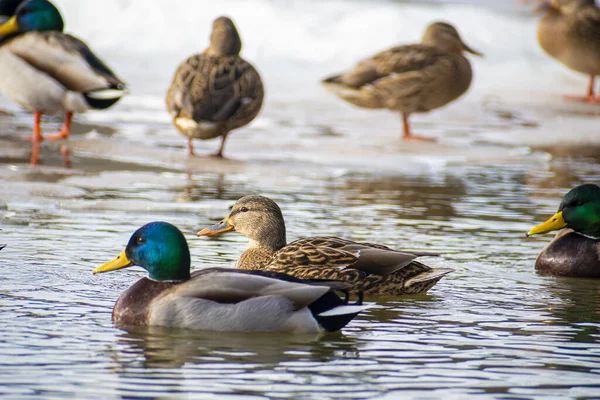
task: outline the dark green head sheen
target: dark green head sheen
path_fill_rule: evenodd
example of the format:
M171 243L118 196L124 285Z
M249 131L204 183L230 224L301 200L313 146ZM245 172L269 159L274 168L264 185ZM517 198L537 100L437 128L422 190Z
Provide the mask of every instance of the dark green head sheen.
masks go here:
M151 279L158 281L184 281L190 279L190 255L188 245L184 236L180 230L172 224L165 222L153 222L143 226L133 234L125 250L127 258L136 265L140 266L147 270Z
M29 0L22 3L16 10L16 17L20 32L43 31L58 31L62 32L64 28L64 23L61 14L53 4L46 0Z
M600 238L600 186L593 184L585 184L577 187L568 192L563 198L558 211L562 211L564 220L570 228L579 233L596 238Z

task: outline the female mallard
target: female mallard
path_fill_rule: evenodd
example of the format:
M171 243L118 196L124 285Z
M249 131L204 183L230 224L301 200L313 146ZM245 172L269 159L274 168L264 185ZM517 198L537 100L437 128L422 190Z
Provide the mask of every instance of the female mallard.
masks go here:
M366 307L357 305L345 305L329 286L304 283L296 279L279 275L275 278L264 274L218 268L210 268L190 273L190 252L185 238L179 229L167 222L153 222L142 227L133 234L125 250L115 259L95 269L93 274L138 265L149 271L149 278L142 278L121 295L114 306L112 319L115 324L127 326L158 326L217 331L285 331L304 332L335 331L341 329Z
M600 10L596 5L594 0L553 0L546 3L538 9L545 14L538 25L537 39L540 45L545 52L570 69L590 76L587 96L566 96L570 99L589 102L596 102L600 101L594 94L594 84L595 76L600 74Z
M245 196L236 202L228 216L221 223L199 231L198 236L210 236L230 231L238 231L250 239L250 248L243 253L237 263L238 268L248 270L260 270L281 272L303 279L326 279L346 281L353 284L353 289L369 296L378 296L422 293L427 291L452 269L433 269L415 260L418 254L397 251L378 244L360 243L336 237L311 237L298 240L287 244L285 224L281 210L275 202L263 196Z
M46 0L32 0L20 1L8 0L0 9L4 12L13 12L9 20L0 26L0 92L34 113L34 127L31 163L35 165L38 161L41 140L67 139L69 135L73 113L80 113L92 108L105 109L118 101L125 94L125 85L89 48L84 42L70 35L62 33L64 24L60 13L55 6ZM66 113L65 122L59 134L42 137L40 123L42 114L54 114L62 112ZM66 154L64 163L69 163Z
M536 259L536 270L553 275L590 278L600 278L600 186L593 184L585 184L577 187L568 192L563 198L556 214L545 222L531 229L527 235L541 234L565 228L570 228L560 231L555 237L542 251Z
M483 55L465 44L454 27L447 23L437 22L428 26L423 36L420 44L399 46L386 50L360 62L351 70L328 78L322 81L326 88L341 98L359 107L375 109L386 108L392 111L400 111L403 119L403 139L408 140L416 139L427 140L431 139L413 135L408 120L410 113L425 112L445 105L465 93L469 87L472 79L472 71L469 60L463 55L463 51L476 55Z
M222 157L226 138L230 131L243 126L252 121L261 109L264 95L263 85L259 74L252 65L239 56L241 49L241 39L233 22L228 17L219 17L214 21L209 47L201 54L193 55L179 65L166 96L166 105L177 129L188 138L188 154L194 155L192 139L206 140L222 136L221 145L215 156Z

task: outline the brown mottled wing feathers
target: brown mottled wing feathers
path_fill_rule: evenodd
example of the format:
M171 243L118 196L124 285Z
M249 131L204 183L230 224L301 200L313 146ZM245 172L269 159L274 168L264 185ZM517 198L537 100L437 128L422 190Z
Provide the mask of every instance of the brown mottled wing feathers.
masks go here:
M346 85L357 88L369 84L376 84L377 81L388 77L393 74L399 74L414 71L420 71L436 62L441 57L441 53L437 49L430 47L416 44L418 45L413 45L397 46L381 52L368 59L361 62L353 69L342 75L338 80Z
M208 121L213 122L230 121L235 127L243 125L255 117L261 107L264 91L260 77L253 66L238 56L220 57L203 54L197 54L184 61L177 70L167 96L167 108L174 117L190 118L196 121Z

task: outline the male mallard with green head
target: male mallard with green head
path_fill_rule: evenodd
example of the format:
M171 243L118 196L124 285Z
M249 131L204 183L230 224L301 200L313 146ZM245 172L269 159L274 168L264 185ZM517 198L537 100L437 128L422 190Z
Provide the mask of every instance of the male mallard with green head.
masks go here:
M472 78L472 69L469 61L464 55L464 51L479 56L483 55L465 44L456 30L451 24L436 22L427 27L420 44L399 46L386 50L358 63L352 70L324 79L322 82L328 90L344 100L359 107L375 109L383 108L401 112L403 121L403 140L433 140L425 137L413 135L408 120L410 114L417 112L427 112L445 105L459 97L469 89Z
M191 56L179 65L166 96L166 106L173 119L175 127L188 138L188 154L194 156L193 139L205 140L221 136L221 144L215 156L222 157L226 139L230 131L246 125L256 117L262 106L264 91L261 77L254 67L239 55L242 46L240 37L232 20L226 17L219 17L214 21L209 47L202 53Z
M593 103L600 102L599 98L595 96L594 89L595 76L600 74L600 8L595 4L595 0L553 0L545 2L537 11L545 13L539 23L537 35L538 41L543 50L552 57L570 69L590 76L588 88L586 96L565 96L569 99Z
M346 305L334 292L326 282L318 284L301 281L292 277L258 272L250 272L219 268L209 268L190 273L190 253L185 237L177 227L165 222L152 222L140 228L132 235L126 248L117 258L95 269L93 274L139 265L148 272L149 277L140 279L120 296L113 309L112 319L115 324L122 326L157 326L215 331L247 332L251 331L300 332L308 333L339 330L352 320L366 306L356 305Z
M34 126L31 164L38 164L39 148L42 140L65 139L69 137L73 113L80 113L92 109L105 109L117 102L125 93L125 85L90 49L84 42L68 34L63 33L64 22L58 9L47 0L3 0L0 4L0 12L13 12L8 20L0 26L0 92L34 113ZM59 134L42 136L40 124L42 114L56 114L65 113L65 122ZM66 165L69 157L64 155Z
M285 223L279 206L272 200L263 196L246 196L238 200L227 217L221 223L199 231L198 236L211 236L230 231L239 232L250 239L250 247L240 257L237 263L238 268L248 270L259 270L280 272L304 279L322 279L339 280L351 283L354 291L363 293L368 297L423 293L427 291L445 275L453 270L431 268L415 260L420 255L394 250L380 244L360 243L336 237L310 237L287 243Z
M542 251L536 259L536 270L547 274L587 278L600 278L600 186L593 184L583 184L569 191L563 198L556 214L545 222L533 228L528 232L528 236L563 229L556 236Z

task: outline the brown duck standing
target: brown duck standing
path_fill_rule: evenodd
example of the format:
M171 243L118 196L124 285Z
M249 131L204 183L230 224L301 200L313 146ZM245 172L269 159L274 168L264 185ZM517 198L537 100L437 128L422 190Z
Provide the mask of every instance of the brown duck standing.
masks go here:
M250 239L250 248L243 253L237 263L238 268L248 270L260 270L284 273L302 279L333 280L349 282L353 285L353 291L364 293L367 297L423 293L435 285L441 278L453 270L431 268L415 260L420 254L398 251L379 244L360 243L336 237L312 237L300 239L288 244L286 240L286 230L283 216L279 207L273 200L262 196L246 196L238 200L227 217L221 223L199 231L198 236L211 236L230 231L237 231Z
M463 53L465 51L475 55L483 55L465 44L453 26L442 22L436 22L427 27L420 44L406 45L391 48L360 62L352 70L327 78L322 81L326 88L341 98L359 107L375 109L383 108L401 112L403 121L403 139L433 140L425 137L413 135L408 120L410 113L426 112L443 106L454 100L467 91L472 81L472 71L470 63Z
M594 87L595 76L600 74L600 9L595 4L595 0L554 0L545 2L537 11L545 13L538 26L537 38L540 45L545 52L569 68L573 70L590 76L587 94L583 96L566 96L567 99L595 103L600 102L600 98L595 96Z
M188 138L188 153L194 155L192 139L206 140L222 136L221 145L215 156L222 157L226 139L230 131L248 124L256 117L262 105L264 94L263 85L259 74L252 65L239 56L241 49L241 39L232 20L226 17L219 17L214 21L209 47L201 54L193 55L179 65L166 96L167 109L172 116L176 128Z

